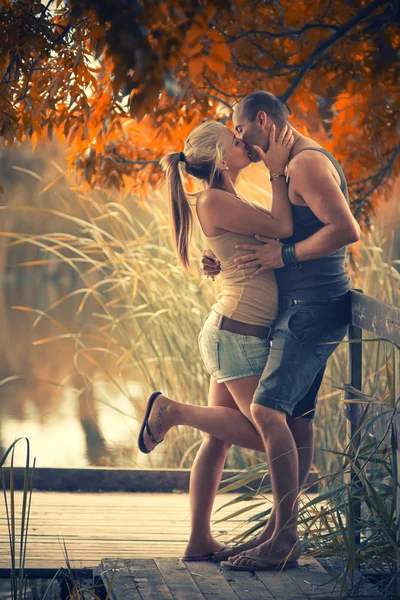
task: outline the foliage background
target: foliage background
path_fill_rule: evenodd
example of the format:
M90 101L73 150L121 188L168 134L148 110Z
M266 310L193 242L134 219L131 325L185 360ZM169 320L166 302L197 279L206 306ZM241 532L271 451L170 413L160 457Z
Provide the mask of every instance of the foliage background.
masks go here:
M339 0L334 3L324 1L258 0L248 3L238 0L201 0L140 1L116 0L112 3L87 0L51 0L45 5L37 0L0 0L0 15L0 135L8 145L30 138L34 146L39 138L51 138L56 134L70 146L70 164L88 185L115 188L144 194L148 185L157 186L160 180L158 160L165 151L180 149L189 131L205 118L229 119L232 103L255 89L268 89L288 104L294 125L332 150L343 165L351 185L352 207L360 221L368 223L381 201L391 195L391 184L400 171L399 150L399 33L400 9L397 0Z

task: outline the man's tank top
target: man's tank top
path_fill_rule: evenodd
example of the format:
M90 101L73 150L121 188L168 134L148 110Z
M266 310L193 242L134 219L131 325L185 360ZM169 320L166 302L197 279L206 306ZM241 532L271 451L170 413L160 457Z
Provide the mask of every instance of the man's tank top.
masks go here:
M275 271L279 291L281 295L290 296L296 299L323 299L345 294L349 288L349 278L345 266L346 246L329 255L316 259L299 262L300 268L296 270L291 270L286 266ZM291 204L293 215L293 233L289 238L279 240L285 244L294 244L310 237L324 226L308 206L300 206ZM327 156L338 171L341 182L340 188L348 203L349 200L348 189L343 170L336 159L324 148L311 148L304 148L299 151L311 150L321 152Z
M275 274L273 270L264 271L253 279L247 277L258 269L255 267L240 269L234 261L235 258L248 253L248 251L236 249L235 245L239 243L246 244L263 244L250 235L245 235L228 231L218 236L206 236L209 246L221 262L221 272L219 277L222 281L222 287L216 303L211 307L220 314L245 323L257 325L270 326L277 316L278 312L278 291L276 283Z

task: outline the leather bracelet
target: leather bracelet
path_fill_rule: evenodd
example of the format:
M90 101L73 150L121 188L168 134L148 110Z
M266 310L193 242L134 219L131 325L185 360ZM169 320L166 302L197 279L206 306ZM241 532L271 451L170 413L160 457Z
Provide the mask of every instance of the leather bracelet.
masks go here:
M291 270L298 270L301 266L296 257L295 250L295 244L285 244L282 246L281 253L282 259L285 265Z
M286 179L286 175L283 173L275 173L270 175L270 180L271 182L277 180L282 177Z
M297 262L296 256L295 253L294 244L284 244L282 247L282 259L285 265L288 266L292 264L296 264Z

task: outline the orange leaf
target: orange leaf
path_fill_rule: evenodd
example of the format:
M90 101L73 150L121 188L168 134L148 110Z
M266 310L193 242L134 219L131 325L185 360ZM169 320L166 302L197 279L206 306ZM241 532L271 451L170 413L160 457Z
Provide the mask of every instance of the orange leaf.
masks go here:
M204 48L202 44L196 44L195 46L191 45L190 46L188 49L187 47L185 53L187 57L192 57L203 52L204 50Z
M31 137L31 141L33 150L34 150L36 146L39 139L39 137L37 133L35 132L33 132Z
M224 37L219 31L213 30L207 33L207 35L208 39L214 42L222 43L226 42L225 41Z
M232 59L230 50L226 43L213 43L211 46L211 54L218 56L224 61L227 62L231 62Z
M190 79L194 79L199 76L202 72L205 64L206 57L203 53L202 55L198 55L190 59L188 66L189 73Z
M202 36L204 32L204 30L200 27L197 25L195 25L187 32L186 39L189 44L197 44Z
M210 69L215 72L221 74L225 73L226 67L226 65L224 61L218 56L214 55L210 55L207 59L207 64Z

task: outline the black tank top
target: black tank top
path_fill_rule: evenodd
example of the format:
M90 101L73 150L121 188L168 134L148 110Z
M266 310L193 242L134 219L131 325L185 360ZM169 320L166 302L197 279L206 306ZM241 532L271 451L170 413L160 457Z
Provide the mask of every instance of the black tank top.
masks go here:
M344 294L348 291L350 282L345 264L346 246L329 255L321 258L300 262L299 270L291 270L286 267L276 269L275 273L280 294L306 300L330 298ZM286 244L294 244L310 237L324 226L308 206L300 206L291 204L293 215L293 235L280 241ZM340 189L349 203L348 186L343 171L337 160L324 148L310 148L302 148L299 153L306 150L311 150L321 152L327 156L338 171L341 182Z

